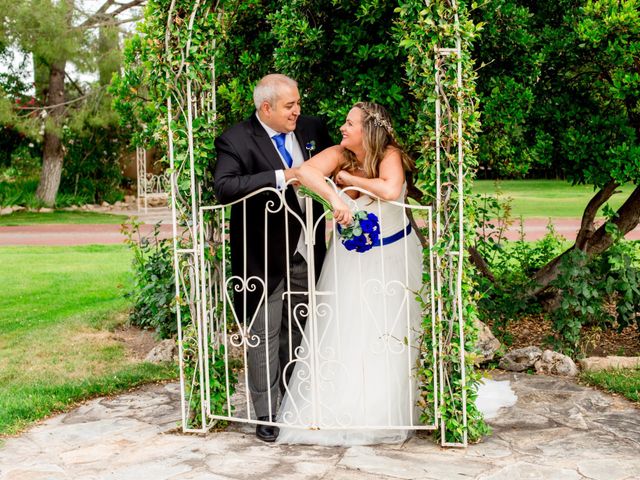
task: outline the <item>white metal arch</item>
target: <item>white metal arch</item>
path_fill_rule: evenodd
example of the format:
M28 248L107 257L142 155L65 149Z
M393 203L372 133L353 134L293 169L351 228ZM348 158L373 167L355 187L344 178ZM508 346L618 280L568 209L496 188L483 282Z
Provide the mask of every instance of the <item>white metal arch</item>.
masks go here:
M227 416L210 412L211 381L209 367L211 359L211 343L226 326L226 318L213 315L217 303L223 301L225 294L214 281L221 267L206 260L206 253L212 243L225 249L224 233L225 217L213 222L213 231L205 231L205 213L218 211L220 207L201 205L201 186L197 183L194 165L193 120L203 115L210 120L215 119L216 97L202 92L196 82L187 74L188 41L175 80L176 88L167 98L169 152L174 246L174 265L176 284L178 335L180 355L180 373L183 431L204 432L217 420L239 420L231 415L231 402L229 398ZM436 300L433 305L437 337L434 363L439 366L434 375L435 398L434 417L439 418L439 402L443 401L450 379L442 358L450 351L451 331L455 329L460 340L459 363L461 374L464 437L462 443L446 443L446 426L441 418L438 425L423 427L427 429L439 428L444 446L467 446L466 387L462 279L464 235L464 179L463 114L462 107L458 102L455 120L443 116L443 109L450 105L462 89L461 37L457 34L454 45L438 48L434 53L436 61L435 86L438 98L436 104L436 145L437 193L434 213L434 242L440 242L446 249L429 260L435 269L432 277ZM187 127L187 151L176 152L173 142L172 120L177 115L182 116ZM449 68L456 68L457 91L445 92L442 79ZM454 310L450 316L440 294L445 288L454 292ZM441 143L441 131L457 128L457 144ZM187 28L190 32L202 6L199 0L194 3ZM455 0L451 0L455 29L459 33L459 22ZM190 186L188 195L177 188L186 179ZM211 81L215 88L215 57L211 65ZM174 1L168 14L168 25L173 15ZM228 392L230 376L225 377ZM165 46L169 50L169 31ZM450 234L456 228L455 241ZM241 421L257 422L249 418Z

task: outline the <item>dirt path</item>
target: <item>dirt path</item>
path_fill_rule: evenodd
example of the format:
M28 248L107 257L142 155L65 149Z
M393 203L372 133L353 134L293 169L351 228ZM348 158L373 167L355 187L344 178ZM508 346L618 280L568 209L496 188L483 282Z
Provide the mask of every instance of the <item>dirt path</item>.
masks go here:
M546 218L532 218L525 220L524 229L525 239L530 241L542 239L547 232L547 226L550 220ZM556 232L571 241L574 241L580 226L580 219L568 218L557 218L552 220ZM508 240L517 240L520 236L520 225L517 223L510 226L505 235ZM624 237L629 240L640 240L640 227L637 227Z
M117 224L35 224L37 225L14 226L0 226L0 246L68 246L98 244L118 244L124 242L125 236L120 232L121 227ZM125 215L133 217L142 222L140 231L143 236L149 235L153 230L153 224L161 223L160 232L162 238L170 238L172 234L171 214L168 209L154 209L146 213L129 210L113 210L108 213Z
M0 227L0 246L39 245L63 246L97 244L115 244L122 243L126 237L120 232L120 226L112 224L41 224L26 226L8 226ZM161 235L164 239L172 236L172 228L168 211L165 215L139 216L142 221L146 222L141 229L142 235L147 235L153 230L153 224L162 220ZM548 219L529 219L525 221L524 230L526 240L537 240L543 237L547 232ZM553 223L557 232L569 240L573 240L579 228L580 219L554 219ZM517 240L520 235L520 226L516 224L508 228L505 235L508 240ZM640 240L640 226L627 234L626 239Z
M124 242L125 237L120 231L120 225L114 224L42 224L40 225L18 226L10 226L0 227L0 246L64 246L98 244L118 244ZM172 224L162 224L161 229L161 237L170 238L172 234ZM140 229L142 235L149 235L153 229L153 225L143 224Z

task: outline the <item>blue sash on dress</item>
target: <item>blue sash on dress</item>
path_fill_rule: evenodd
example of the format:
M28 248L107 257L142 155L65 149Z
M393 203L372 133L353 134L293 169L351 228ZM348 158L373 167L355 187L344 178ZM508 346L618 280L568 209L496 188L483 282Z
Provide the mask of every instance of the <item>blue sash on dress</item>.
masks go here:
M384 238L382 240L378 239L372 243L372 247L388 245L397 241L403 238L411 233L412 228L410 222L405 229L399 231L394 234ZM341 225L337 223L337 229L338 233L341 233L342 229Z

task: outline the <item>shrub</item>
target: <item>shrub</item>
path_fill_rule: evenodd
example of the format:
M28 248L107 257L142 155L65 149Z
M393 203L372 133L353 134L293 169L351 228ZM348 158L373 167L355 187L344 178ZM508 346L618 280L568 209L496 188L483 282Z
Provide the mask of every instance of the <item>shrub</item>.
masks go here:
M541 240L534 242L525 242L521 219L520 239L513 242L506 241L500 237L496 238L478 236L477 250L488 260L489 268L494 276L492 280L476 273L476 288L479 293L478 307L480 320L490 323L495 334L506 344L510 344L512 339L507 332L507 326L510 321L526 314L537 313L541 310L540 304L525 295L532 285L531 275L563 251L565 239L557 233L550 222L547 227L547 233ZM497 219L505 207L495 204L485 210L487 214L492 214ZM508 223L508 218L502 217L501 224Z
M561 293L558 307L552 311L551 317L557 336L555 343L568 353L576 354L582 325L597 326L603 329L614 328L620 331L634 323L640 327L640 284L640 265L637 244L619 238L613 246L598 256L588 259L582 251L576 250L570 252L562 262L559 276L550 284Z
M5 181L13 181L17 179L37 179L39 175L42 159L41 147L39 144L25 141L24 143L16 147L10 152L4 152L5 159L2 165L2 171L0 174L0 180ZM0 126L0 137L3 129Z
M66 151L59 193L58 197L62 197L62 200L77 197L87 202L100 203L104 201L111 203L124 199L124 194L121 188L123 181L123 177L118 160L124 149L126 142L121 132L114 128L96 127L89 133L80 134L68 128L64 129L64 139ZM56 204L60 204L61 199L57 198Z
M227 397L231 397L235 392L238 379L237 371L230 364L228 369L225 364L225 345L214 346L213 342L208 342L208 358L210 413L217 415L231 415L236 408L231 404L231 411L228 411ZM203 424L200 397L202 387L198 373L199 364L198 355L199 350L197 332L190 322L184 329L182 344L184 371L185 378L189 379L185 384L186 394L189 404L189 417L187 421L187 427L196 427ZM227 423L221 420L214 423L219 427L224 427Z
M129 316L130 323L139 327L155 329L159 338L169 338L177 335L177 328L172 240L159 238L160 223L155 225L152 233L147 238L140 234L140 222L133 219L122 224L122 231L128 237L126 241L134 253L133 266L134 276L132 289L125 295L133 300L134 304ZM189 406L189 416L187 426L192 427L203 422L201 411L200 398L202 386L200 382L198 354L199 355L198 336L192 321L190 309L181 304L183 334L182 347L185 378L189 379L185 384ZM236 369L232 364L227 368L224 361L225 353L224 345L216 346L209 341L209 383L210 412L220 415L227 415L227 395L233 395L238 380ZM218 426L224 426L225 422L217 422Z
M638 242L627 241L619 237L611 248L600 254L590 258L581 250L572 250L565 255L559 268L559 275L550 285L553 299L548 315L555 333L547 340L556 348L573 355L579 354L582 326L595 326L602 330L614 328L620 331L635 323L640 327L640 250ZM525 293L532 288L532 274L560 253L565 246L563 238L549 224L547 236L536 242L525 242L522 238L514 242L485 242L478 247L488 253L489 267L494 276L493 281L476 273L476 282L479 295L478 307L480 320L491 324L496 335L508 345L511 341L506 328L509 322L523 315L541 312L541 302Z
M17 180L11 179L4 181L0 181L0 207L17 206L22 206L31 209L36 209L45 206L44 202L37 198L35 194L38 183L38 179L19 179ZM58 209L74 205L81 205L90 202L92 199L87 196L62 193L57 195L55 205Z
M155 225L152 233L148 238L140 235L140 222L132 220L122 225L122 232L128 237L126 241L134 253L133 266L134 279L132 288L126 295L133 300L133 307L130 313L129 319L132 324L145 328L154 328L159 338L169 338L177 334L177 328L175 312L175 289L172 244L171 240L159 238L160 223Z

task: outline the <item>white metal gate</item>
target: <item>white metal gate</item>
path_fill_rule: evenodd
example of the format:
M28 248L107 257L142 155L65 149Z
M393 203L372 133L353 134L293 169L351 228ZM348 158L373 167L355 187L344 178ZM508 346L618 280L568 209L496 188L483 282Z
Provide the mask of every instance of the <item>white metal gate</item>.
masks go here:
M332 219L327 234L335 247L329 249L323 266L314 264L314 231L323 227L322 218L314 219L312 215L312 199L303 198L305 217L301 217L287 204L284 191L265 188L235 202L246 212L248 198L269 193L281 200L268 205L264 213L265 231L271 215L285 213L288 222L300 222L307 263L307 290L300 292L291 288L289 275L285 276L282 295L288 334L287 364L281 367L287 382L281 379L282 395L267 393L268 411L275 412L281 407L276 424L311 429L436 429L438 424L426 425L417 422L418 385L417 362L422 355L430 355L435 366L437 348L436 344L433 258L431 248L427 248L423 259L422 247L406 212L411 211L426 234L426 242L431 246L432 207L374 200L365 207L380 218L381 243L390 238L394 243L375 247L364 253L348 252L339 240ZM203 339L204 404L209 422L219 420L260 423L255 413L249 388L251 368L259 369L269 384L279 373L266 367L249 366L252 349L264 349L268 363L270 338L253 333L265 329L259 322L270 323L268 308L264 309L270 287L263 278L231 274L228 253L229 204L200 207L198 224L205 225L207 213L213 217L208 225L215 225L215 231L200 230L200 253L202 330L198 336ZM240 376L240 391L226 397L224 411L211 411L211 384L224 381L226 393L231 391L234 375ZM243 315L234 308L234 302L246 305L249 290L258 288L259 306ZM212 379L209 365L224 363L224 378ZM292 345L292 333L297 326L303 332L300 346ZM291 303L294 294L308 299L305 305ZM438 392L437 375L432 375L430 389ZM321 273L321 284L315 284L316 271L321 268L329 270ZM345 255L352 260L354 268L345 269ZM380 214L391 209L395 218L386 218ZM283 254L291 248L288 238L282 248ZM333 288L319 290L323 280ZM430 281L423 284L423 268ZM388 257L389 247L394 249L395 257ZM396 236L384 236L384 231L393 231ZM436 418L437 396L432 407ZM399 229L384 222L402 224ZM270 237L264 239L266 252ZM378 403L370 401L373 393ZM343 391L345 387L355 387L350 391Z

